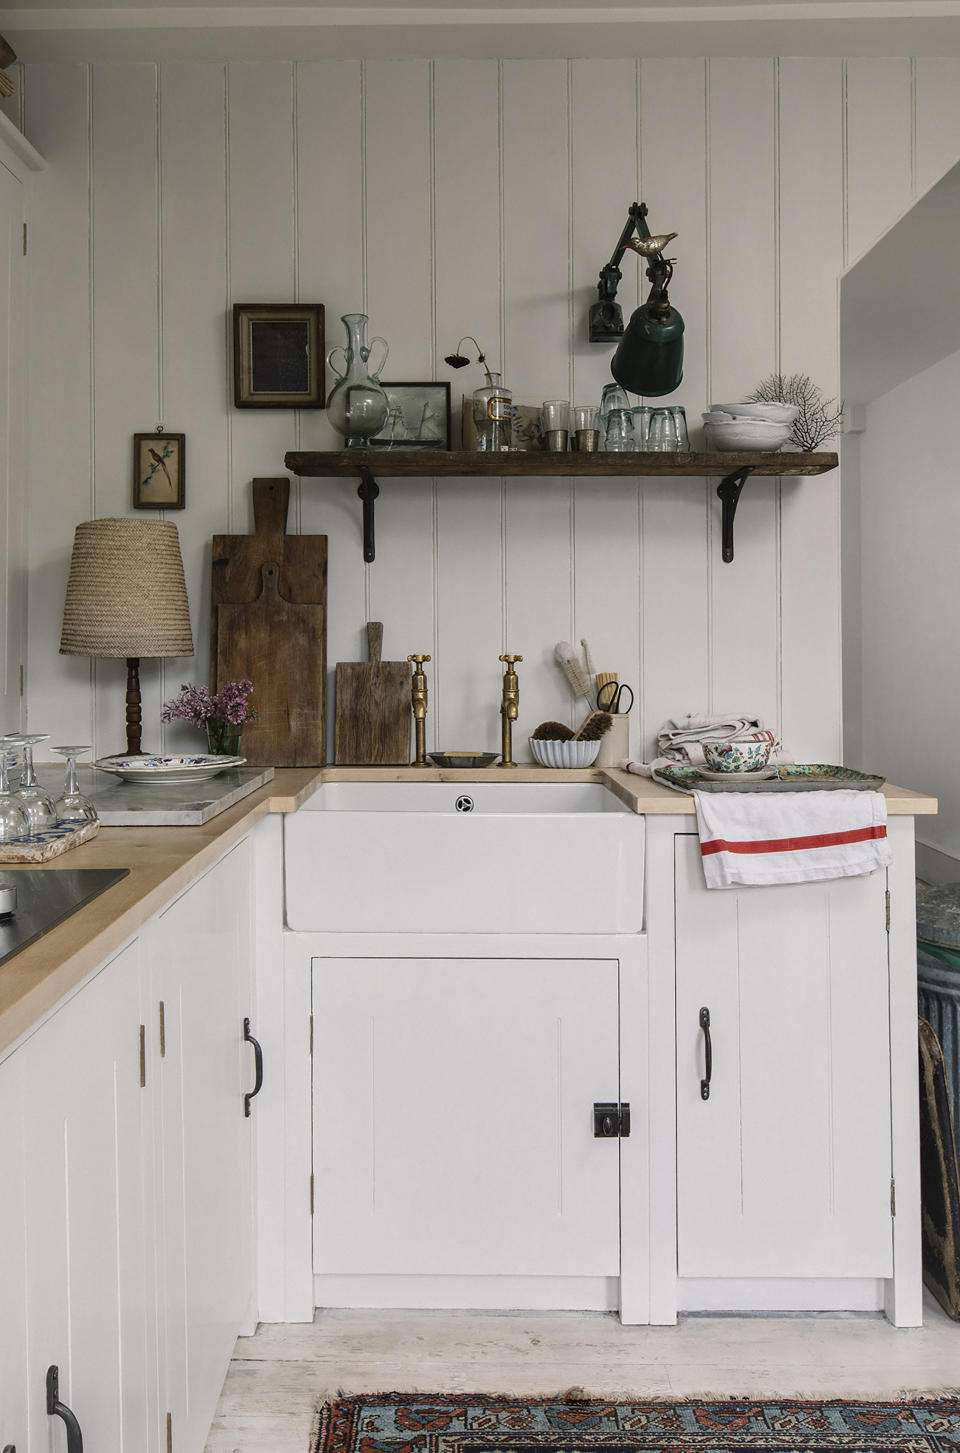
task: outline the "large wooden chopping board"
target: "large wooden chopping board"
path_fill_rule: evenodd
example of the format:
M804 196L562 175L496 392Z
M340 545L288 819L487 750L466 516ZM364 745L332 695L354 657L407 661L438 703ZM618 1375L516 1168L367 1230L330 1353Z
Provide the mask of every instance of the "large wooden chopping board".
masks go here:
M252 702L260 716L243 727L242 753L252 765L297 766L323 765L325 758L325 699L326 695L325 608L320 603L296 604L285 600L278 591L279 567L275 561L261 566L261 592L254 602L217 605L217 681L247 678L254 682Z
M215 690L230 680L248 676L254 683L253 704L260 714L260 723L244 727L243 751L253 765L323 765L326 761L326 620L327 536L321 535L287 535L286 524L290 486L287 477L253 479L254 535L214 535L213 539L211 585L211 659ZM278 618L288 606L311 607L298 626L307 656L285 635ZM257 606L242 630L235 615L229 614L231 637L225 644L219 640L222 607ZM260 599L265 587L263 568L268 564L276 570L276 591ZM256 619L260 638L250 636ZM255 660L255 669L242 663Z
M411 759L412 669L410 662L385 662L381 660L383 625L379 622L368 622L367 627L370 662L337 662L336 670L335 760L337 764L360 765L409 765Z

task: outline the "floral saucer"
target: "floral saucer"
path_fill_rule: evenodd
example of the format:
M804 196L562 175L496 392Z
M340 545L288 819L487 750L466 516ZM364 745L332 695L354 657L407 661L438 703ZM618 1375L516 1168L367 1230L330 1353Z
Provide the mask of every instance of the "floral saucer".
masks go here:
M166 755L114 756L96 760L94 765L101 770L112 773L127 781L153 785L199 781L206 780L229 768L239 767L247 760L243 757L207 754L192 755Z

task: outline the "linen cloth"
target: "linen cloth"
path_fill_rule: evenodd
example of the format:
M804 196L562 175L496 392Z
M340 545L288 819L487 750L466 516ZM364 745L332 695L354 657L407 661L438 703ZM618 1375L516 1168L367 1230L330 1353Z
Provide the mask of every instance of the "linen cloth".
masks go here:
M893 861L887 834L886 800L881 793L843 789L779 793L693 792L707 888L793 883L867 874Z
M702 744L704 740L733 741L769 741L773 746L770 762L792 763L793 758L776 746L775 732L764 728L759 718L741 715L709 716L702 714L689 714L663 722L657 735L657 755L652 762L640 762L626 758L619 762L620 768L638 775L656 778L657 769L671 763L689 766L704 766L706 760Z

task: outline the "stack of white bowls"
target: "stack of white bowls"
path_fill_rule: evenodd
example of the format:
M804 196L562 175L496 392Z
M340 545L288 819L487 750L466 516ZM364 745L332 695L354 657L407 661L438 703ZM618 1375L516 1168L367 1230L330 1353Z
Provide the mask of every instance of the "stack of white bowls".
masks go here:
M795 405L776 402L772 403L742 402L715 405L702 415L707 450L724 451L778 451L789 441L793 423L799 411Z

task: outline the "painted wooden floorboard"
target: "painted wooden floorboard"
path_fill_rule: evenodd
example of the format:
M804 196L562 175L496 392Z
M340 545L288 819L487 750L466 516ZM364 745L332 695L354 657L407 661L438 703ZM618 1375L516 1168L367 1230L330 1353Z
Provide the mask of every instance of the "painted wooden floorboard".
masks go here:
M518 1313L338 1311L318 1312L313 1325L263 1325L253 1338L239 1338L205 1453L306 1453L314 1407L337 1392L412 1391L474 1391L512 1395L554 1395L574 1386L599 1396L708 1397L743 1396L892 1398L914 1395L960 1394L960 1329L927 1297L922 1329L896 1330L879 1315L765 1317L685 1316L675 1328L622 1327L616 1317L599 1313Z

